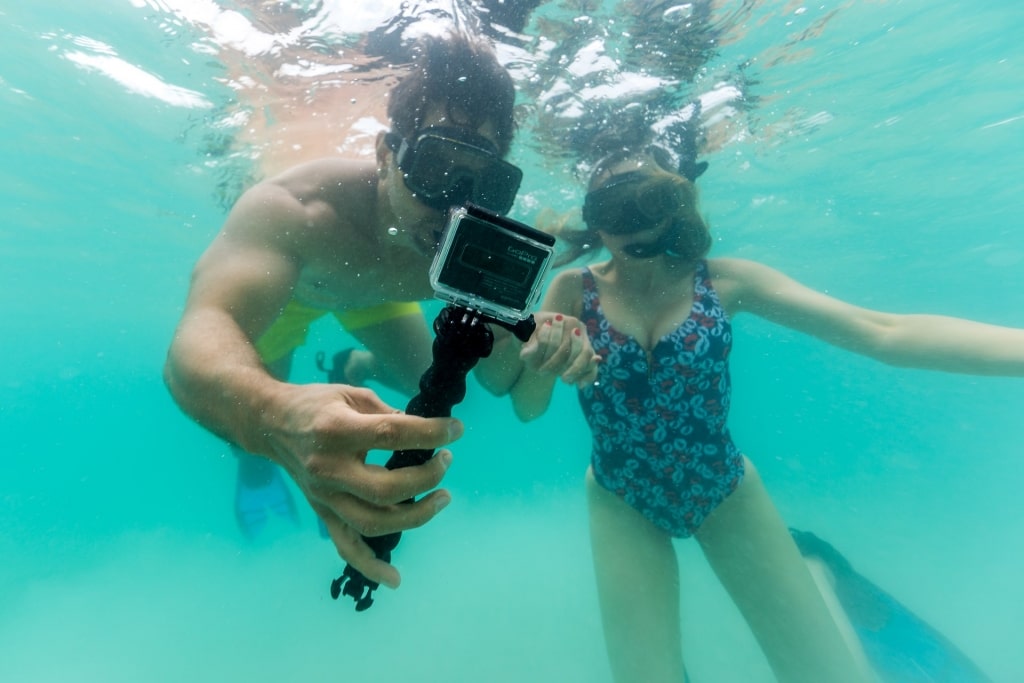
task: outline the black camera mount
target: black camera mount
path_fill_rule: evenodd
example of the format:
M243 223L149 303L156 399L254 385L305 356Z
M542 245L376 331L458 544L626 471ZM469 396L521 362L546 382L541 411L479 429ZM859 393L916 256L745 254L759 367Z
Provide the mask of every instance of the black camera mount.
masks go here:
M495 323L509 329L520 341L527 342L536 327L533 315L515 324L510 324L464 307L450 304L443 308L433 323L435 338L432 348L432 364L419 380L419 392L407 405L406 414L424 417L450 417L452 407L462 401L466 392L466 376L481 358L488 357L492 351L494 338L488 324ZM330 591L332 598L337 599L343 594L354 599L356 611L364 611L373 604L373 592L380 584L369 579L350 565L346 565L343 574L331 583ZM390 470L427 463L436 451L431 449L408 449L394 452L385 465ZM401 538L401 531L385 535L363 538L379 559L390 563L391 554ZM411 503L412 499L403 502Z

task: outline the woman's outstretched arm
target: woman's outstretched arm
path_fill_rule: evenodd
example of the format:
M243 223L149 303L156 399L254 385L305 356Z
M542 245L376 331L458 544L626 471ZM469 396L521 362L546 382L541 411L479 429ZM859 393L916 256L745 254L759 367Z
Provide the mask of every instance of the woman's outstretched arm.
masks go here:
M941 315L884 313L852 305L807 287L776 270L755 262L736 259L714 259L711 263L715 284L729 313L749 312L781 325L816 337L826 342L891 365L979 375L1024 376L1024 329L1010 328Z

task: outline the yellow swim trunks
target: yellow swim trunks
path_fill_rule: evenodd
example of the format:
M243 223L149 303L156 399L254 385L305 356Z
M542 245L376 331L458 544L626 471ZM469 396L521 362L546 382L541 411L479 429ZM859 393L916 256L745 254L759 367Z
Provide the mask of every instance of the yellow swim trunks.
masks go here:
M309 307L292 300L270 327L256 342L256 348L264 364L273 363L305 343L310 325L315 321L333 311ZM390 302L381 305L345 311L334 311L333 315L347 331L352 331L385 321L413 314L422 315L422 311L418 302Z

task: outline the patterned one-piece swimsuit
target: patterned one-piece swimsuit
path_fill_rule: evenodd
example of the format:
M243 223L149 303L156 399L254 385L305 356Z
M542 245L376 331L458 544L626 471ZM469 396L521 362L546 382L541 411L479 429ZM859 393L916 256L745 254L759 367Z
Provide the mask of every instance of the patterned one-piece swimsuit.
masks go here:
M603 313L595 280L589 269L583 269L583 320L600 363L597 382L580 390L579 399L593 436L592 465L597 482L620 497L656 525L676 537L690 537L710 513L736 488L743 476L743 458L730 437L726 424L730 399L728 356L731 349L731 325L710 280L705 260L696 268L694 304L687 319L656 343L649 356L635 339L612 328Z

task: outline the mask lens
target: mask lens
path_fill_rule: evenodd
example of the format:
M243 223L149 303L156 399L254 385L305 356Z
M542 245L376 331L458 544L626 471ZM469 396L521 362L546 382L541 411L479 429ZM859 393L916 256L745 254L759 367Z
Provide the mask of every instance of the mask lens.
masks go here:
M409 158L403 159L402 163L406 184L425 204L442 210L471 201L487 209L504 214L511 208L522 178L521 170L499 158L488 150L448 138L427 134L418 138Z
M636 202L641 211L649 218L656 221L660 221L677 213L684 201L684 197L680 179L671 176L653 178L643 184L638 189Z
M611 234L630 234L652 228L677 212L684 200L680 179L666 174L653 176L642 172L630 172L587 194L584 206L583 219L590 227Z
M472 200L481 207L486 208L501 214L507 213L511 208L513 204L522 179L522 171L515 166L503 161L492 164L478 175Z
M629 234L640 231L652 226L651 222L637 205L637 189L643 178L632 173L623 175L622 179L616 179L602 187L590 192L586 196L583 209L583 218L590 228L599 230L611 234Z

